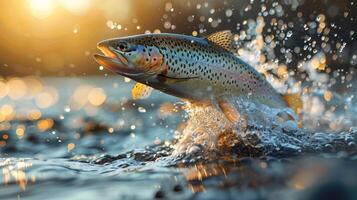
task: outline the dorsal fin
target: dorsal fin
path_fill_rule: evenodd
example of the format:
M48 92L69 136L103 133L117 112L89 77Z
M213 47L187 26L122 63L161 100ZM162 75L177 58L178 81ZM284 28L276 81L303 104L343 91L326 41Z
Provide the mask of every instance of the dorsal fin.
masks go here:
M145 99L149 97L153 89L153 88L150 87L144 84L140 83L136 83L133 88L132 91L132 96L134 100L141 99Z
M230 30L223 30L225 31L220 31L212 34L206 37L206 39L224 48L229 51L232 51L236 49L234 46L234 36L231 32Z

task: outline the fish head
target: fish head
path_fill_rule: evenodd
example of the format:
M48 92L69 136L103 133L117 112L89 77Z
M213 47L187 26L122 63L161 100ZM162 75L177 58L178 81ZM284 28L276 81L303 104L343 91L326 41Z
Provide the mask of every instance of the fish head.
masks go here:
M167 68L164 65L164 56L160 52L159 48L153 45L149 45L141 44L135 40L131 38L119 38L115 39L105 40L97 44L98 49L100 49L104 55L98 54L94 55L95 60L101 65L114 72L127 77L135 79L141 78L148 77L159 74Z

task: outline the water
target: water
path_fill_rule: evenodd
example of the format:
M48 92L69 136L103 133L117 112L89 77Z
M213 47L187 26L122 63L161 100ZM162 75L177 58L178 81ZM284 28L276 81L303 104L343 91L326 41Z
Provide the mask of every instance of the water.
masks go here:
M156 198L185 199L226 198L269 199L291 197L291 199L305 199L312 198L316 195L324 196L328 186L336 189L328 192L357 196L351 188L357 186L354 168L357 164L356 147L357 128L352 128L335 133L317 132L313 133L290 126L277 127L273 129L248 125L243 129L237 129L237 134L220 135L224 122L213 123L212 116L222 120L212 109L183 105L179 100L156 91L149 99L135 102L128 99L132 82L127 83L120 77L101 78L88 78L45 78L40 80L42 84L52 88L54 93L59 94L56 103L45 109L39 109L41 116L37 118L34 111L41 101L35 97L22 97L21 102L7 98L1 100L2 105L11 105L16 114L10 121L1 123L1 136L6 143L1 149L1 199L98 199L151 199ZM77 92L85 87L92 88L103 88L106 101L98 106L91 105L95 100L89 101L91 89L83 93L80 99L87 102L78 107L75 97ZM211 131L209 134L190 130L199 127L204 131L206 126ZM182 139L183 135L191 133L190 137ZM189 114L183 111L183 107L189 110ZM24 133L18 130L24 128Z

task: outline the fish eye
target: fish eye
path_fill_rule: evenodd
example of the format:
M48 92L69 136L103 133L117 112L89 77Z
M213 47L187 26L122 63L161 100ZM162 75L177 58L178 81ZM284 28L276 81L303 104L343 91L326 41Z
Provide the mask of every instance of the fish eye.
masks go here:
M123 43L119 43L117 46L117 49L121 51L127 51L128 49L128 47L126 43L122 42Z

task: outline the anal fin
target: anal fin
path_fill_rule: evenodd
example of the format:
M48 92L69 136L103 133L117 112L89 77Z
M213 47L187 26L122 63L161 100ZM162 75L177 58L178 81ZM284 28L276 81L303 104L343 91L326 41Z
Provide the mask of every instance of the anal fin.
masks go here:
M240 115L239 113L233 104L228 101L224 99L219 99L218 102L218 104L220 108L226 117L229 121L235 124L239 121L240 117Z

